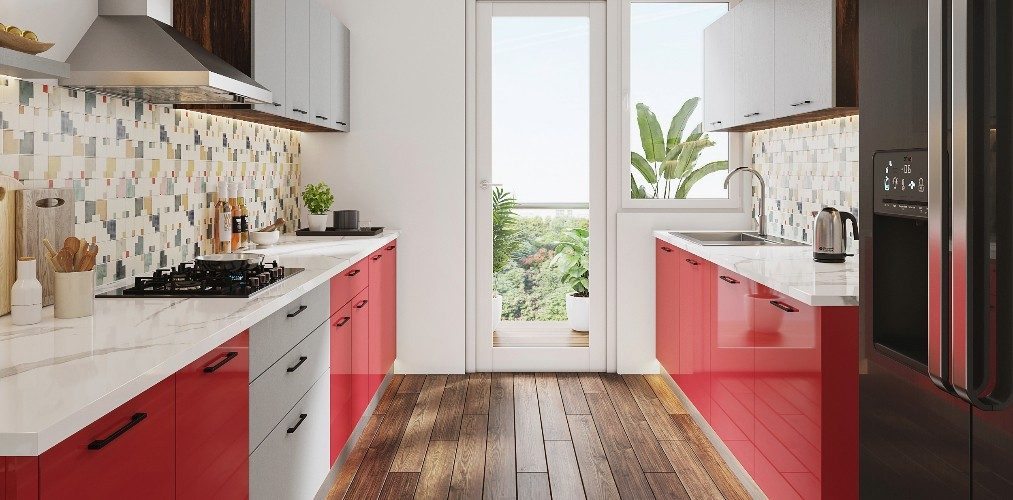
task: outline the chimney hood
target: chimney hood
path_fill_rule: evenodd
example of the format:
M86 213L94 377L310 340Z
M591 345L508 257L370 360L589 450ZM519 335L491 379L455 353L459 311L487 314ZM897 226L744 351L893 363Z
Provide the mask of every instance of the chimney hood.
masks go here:
M172 25L172 0L99 0L99 14L66 61L70 66L70 76L59 79L62 86L90 91L113 96L159 104L255 104L272 102L272 93L253 79L179 32Z

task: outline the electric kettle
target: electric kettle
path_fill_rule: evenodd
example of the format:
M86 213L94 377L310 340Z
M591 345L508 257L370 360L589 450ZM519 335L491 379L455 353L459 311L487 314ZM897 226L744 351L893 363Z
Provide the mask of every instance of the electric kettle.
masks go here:
M843 212L831 207L826 207L821 210L816 219L813 235L813 253L815 262L834 263L844 263L846 257L854 254L846 254L847 233L845 223L848 220L852 221L855 241L859 239L858 221L854 215L848 212Z

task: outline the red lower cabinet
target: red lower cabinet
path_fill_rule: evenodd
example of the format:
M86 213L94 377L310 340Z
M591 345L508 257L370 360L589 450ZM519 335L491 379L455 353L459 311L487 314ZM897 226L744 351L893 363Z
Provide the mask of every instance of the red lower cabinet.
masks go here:
M710 336L711 404L712 426L719 437L726 443L747 472L752 473L755 469L754 379L755 355L751 305L754 289L752 282L735 273L716 266L716 271L711 278L712 311Z
M203 356L176 373L175 404L176 411L175 468L176 498L182 499L199 498L238 499L246 498L248 493L249 371L249 331L242 333Z
M668 370L675 381L683 387L687 395L696 408L706 417L710 412L711 395L709 389L711 381L711 362L708 350L710 344L708 334L711 322L710 312L711 298L709 293L714 266L709 262L680 249L675 249L675 266L677 266L678 292L676 299L678 303L678 324L676 337L672 343L676 351L668 356L674 359L675 368Z
M383 327L380 342L381 347L380 366L381 375L385 376L390 370L396 358L397 348L397 339L396 335L397 325L397 241L395 240L386 246L384 250L382 283L383 307L381 312L383 319Z
M98 499L123 498L172 499L175 493L174 474L174 436L175 432L174 389L175 378L170 377L124 404L42 454L39 460L41 499Z
M352 409L353 415L358 416L362 415L372 398L373 393L370 389L369 362L370 338L369 312L371 305L368 300L368 289L355 296L351 303L351 349L352 355L351 362L352 372L351 379Z
M662 366L671 373L677 372L679 367L678 355L680 298L679 293L679 262L677 258L679 251L673 246L661 240L656 240L656 247L656 357Z
M352 304L348 303L338 310L329 320L331 324L330 333L330 464L333 465L344 446L358 420L358 414L353 413L353 347Z
M37 500L39 496L39 457L0 457L0 500Z
M383 365L384 361L384 348L383 344L388 318L385 310L387 297L385 291L385 279L387 256L383 248L369 257L370 264L369 297L370 302L369 313L369 350L368 369L369 391L372 395L381 384L385 374Z

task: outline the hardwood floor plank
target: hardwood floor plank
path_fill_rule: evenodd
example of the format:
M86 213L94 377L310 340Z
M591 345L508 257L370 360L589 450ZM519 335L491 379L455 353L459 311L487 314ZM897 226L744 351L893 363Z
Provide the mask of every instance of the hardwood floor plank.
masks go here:
M650 374L643 376L667 410L670 415L688 414L688 412L684 405L674 393L663 376L658 374Z
M624 375L622 378L658 440L687 440L688 436L677 426L672 418L643 375Z
M431 437L432 441L454 441L458 439L468 388L468 375L449 375L434 425Z
M588 415L567 415L572 441L586 496L590 500L614 500L620 498L618 489L592 417Z
M751 498L748 493L700 428L696 424L689 415L672 415L686 432L693 447L695 454L715 485L720 491L726 500L743 500Z
M647 473L647 479L657 499L681 499L689 500L691 498L682 484L677 474L673 473Z
M581 383L579 377L576 373L557 373L557 379L565 411L568 415L575 414L589 415L590 413Z
M473 373L469 375L468 388L465 407L465 414L488 414L489 410L489 399L491 378L489 373Z
M518 499L531 500L551 500L549 477L547 473L518 473L517 480Z
M482 494L486 449L486 443L488 415L465 415L462 419L461 433L455 460L449 495L449 499L473 499L480 498Z
M380 494L384 476L388 472L418 395L414 393L397 394L392 403L388 412L384 415L370 444L369 450L366 454L345 494L345 498L375 498Z
M693 443L686 441L665 441L661 444L687 492L690 498L719 498L723 496L710 477L706 470L700 463L693 449Z
M420 392L425 382L426 375L420 374L412 374L408 375L405 375L400 384L397 391L399 393L416 393Z
M610 467L621 497L625 500L634 500L649 499L654 497L653 493L630 442L616 413L607 394L603 392L594 392L586 395L590 410Z
M544 440L570 440L570 434L559 386L555 373L542 373L535 375L539 410L543 435Z
M383 416L374 413L367 422L359 438L356 442L345 461L340 471L334 484L330 489L326 497L330 500L334 500L342 498L350 485L359 467L370 447L371 442L378 428Z
M449 494L458 444L457 440L452 441L432 441L429 445L415 495L415 500L446 500Z
M578 376L583 390L585 394L596 393L605 393L606 391L598 373L580 373Z
M515 423L516 445L516 462L517 472L547 472L544 442L537 393L535 376L531 374L519 374L514 376Z
M421 472L430 438L437 416L447 379L447 375L428 375L420 392L414 408L407 425L391 467L390 472Z
M359 467L355 476L344 497L347 499L376 498L380 495L390 464L390 457L380 449L370 448Z
M568 441L545 441L545 449L552 499L557 500L582 500L586 499L580 471L572 443Z
M675 472L665 453L655 433L634 399L622 377L615 374L602 374L601 379L613 404L622 425L639 460L640 465L644 472Z
M486 455L484 494L485 498L512 498L516 495L515 423L514 402L514 382L512 374L497 373L492 376L489 402L488 431Z
M404 377L402 374L394 374L384 393L381 397L374 411L374 414L379 415L385 414L388 410L393 400L394 396L396 396L400 384Z
M410 500L414 498L420 473L389 472L386 477L378 500Z

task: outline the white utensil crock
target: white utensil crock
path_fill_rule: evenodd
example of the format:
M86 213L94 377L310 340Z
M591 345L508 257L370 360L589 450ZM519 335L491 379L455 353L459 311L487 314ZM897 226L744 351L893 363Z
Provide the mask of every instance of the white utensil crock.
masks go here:
M94 278L93 271L84 271L82 272L55 273L55 317L67 319L91 316L93 312L94 290Z

